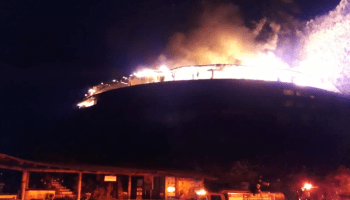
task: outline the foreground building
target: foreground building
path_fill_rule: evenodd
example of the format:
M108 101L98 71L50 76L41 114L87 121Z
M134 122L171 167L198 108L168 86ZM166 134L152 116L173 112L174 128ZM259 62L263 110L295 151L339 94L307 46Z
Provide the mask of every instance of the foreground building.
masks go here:
M82 191L82 185L84 185L84 176L95 175L102 181L106 189L104 195L98 192L98 199L167 199L177 197L180 193L189 197L195 195L195 192L204 189L204 180L207 179L211 180L215 178L201 174L172 171L150 170L102 166L80 165L64 165L47 163L30 161L17 158L0 153L0 169L13 170L22 172L22 177L20 194L12 194L0 195L0 199L19 199L23 200L36 199L88 199L92 196L91 191L83 194ZM38 174L75 174L75 185L76 191L65 186L66 182L56 177L43 180L46 188L36 189L32 188L30 179L31 175ZM127 180L123 182L120 178Z

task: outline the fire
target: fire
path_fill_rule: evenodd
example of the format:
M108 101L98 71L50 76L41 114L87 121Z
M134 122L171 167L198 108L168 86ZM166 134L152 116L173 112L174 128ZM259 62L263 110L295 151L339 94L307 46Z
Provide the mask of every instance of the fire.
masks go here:
M303 187L302 186L302 190L309 190L313 188L313 185L309 183L305 183Z
M95 104L96 100L88 100L95 95L110 90L135 85L171 81L178 81L212 79L243 79L292 83L301 87L307 86L340 93L338 88L342 88L346 79L350 78L350 17L349 12L350 4L348 0L342 0L338 7L327 15L310 21L306 27L306 34L302 35L302 46L297 64L289 65L276 56L273 52L278 52L279 33L283 31L282 25L263 19L258 22L253 30L246 27L238 7L232 4L214 7L208 6L200 17L196 28L186 33L175 33L162 56L161 54L156 62L135 72L119 81L114 80L110 83L97 85L90 89L85 100L77 106L82 107L87 107ZM267 35L263 30L266 26L270 31ZM256 38L264 38L262 42Z
M148 69L146 68L134 73L135 76L139 78L149 78L144 83L162 82L159 77L164 77L163 81L177 81L192 80L215 79L246 79L251 80L276 81L290 83L300 86L306 86L313 87L335 92L340 92L327 80L325 80L311 74L306 74L297 70L293 70L290 66L279 59L271 52L265 54L260 53L258 56L245 60L241 60L242 65L228 64L207 65L195 66L188 66L178 67L171 70L163 65L157 70ZM131 81L131 85L140 84L132 80Z
M141 77L147 77L156 76L156 74L155 70L149 69L145 68L147 69L144 69L140 71L134 73L133 75L135 75L135 76L140 78Z
M207 192L203 189L196 191L196 194L200 196L205 195L206 195Z
M174 192L175 192L175 187L168 187L167 190L167 192L171 192L169 193Z
M350 78L350 17L349 12L350 4L348 0L342 0L335 10L324 16L317 18L314 20L309 21L306 27L306 33L303 37L303 47L301 52L301 60L298 68L305 73L312 74L321 78L327 80L340 87L344 86L344 80ZM348 88L344 89L350 92Z
M334 92L339 92L331 82L319 78L311 75L302 73L299 71L292 70L288 65L284 63L271 53L267 54L260 54L260 56L247 61L241 61L247 65L223 64L193 66L186 66L170 69L163 65L157 70L146 68L143 69L134 73L128 77L124 77L120 82L114 80L110 83L95 86L88 91L87 99L77 105L79 108L92 106L96 104L96 99L91 99L94 95L111 90L136 85L162 82L173 81L199 80L212 79L234 79L272 81L291 83L301 87L308 86L322 89Z
M91 96L95 94L96 90L92 88L88 90L88 94Z
M93 98L89 98L77 104L78 107L81 108L90 107L96 104L97 103L95 98L91 97Z

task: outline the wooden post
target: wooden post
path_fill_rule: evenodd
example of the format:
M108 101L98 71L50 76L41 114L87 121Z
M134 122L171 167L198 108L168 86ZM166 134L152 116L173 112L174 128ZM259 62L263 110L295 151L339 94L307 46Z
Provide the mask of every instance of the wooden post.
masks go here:
M30 173L31 172L27 172L26 186L26 189L30 188L29 187Z
M154 176L151 176L151 186L150 195L150 199L153 199L153 197L152 194L153 196L152 192L153 194L154 184Z
M128 186L128 199L131 199L131 175L129 175Z
M117 175L117 185L118 183L117 196L118 198L116 199L123 199L123 188L121 178L123 177L119 176L119 178Z
M77 199L78 200L82 199L81 198L81 192L82 178L82 173L81 172L79 173L78 184Z
M27 173L27 171L23 171L22 176L21 192L21 200L25 200L25 194L27 186L28 171Z

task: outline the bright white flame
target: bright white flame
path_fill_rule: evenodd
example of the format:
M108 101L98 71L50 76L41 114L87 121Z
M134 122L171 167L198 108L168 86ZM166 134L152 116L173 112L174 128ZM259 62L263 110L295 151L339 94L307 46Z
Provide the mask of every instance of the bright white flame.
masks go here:
M338 86L343 87L343 81L350 77L350 16L350 0L342 0L338 6L334 10L330 11L327 15L319 17L314 20L310 20L307 24L306 29L306 33L302 39L303 43L301 54L302 57L299 66L300 70L308 74L312 74L330 82Z
M313 188L312 184L308 183L305 183L302 189L305 190L309 190Z
M90 96L94 94L96 91L96 90L91 88L91 89L88 90L88 92Z
M160 71L161 72L146 68L133 74L138 78L145 77L156 77L159 75L164 75L164 81L169 81L211 79L245 79L252 80L275 81L290 83L293 83L299 86L306 86L313 87L335 92L339 92L332 83L317 76L313 76L313 74L303 73L297 68L293 71L290 66L275 56L271 51L265 54L261 53L257 56L242 61L243 65L239 66L231 64L232 65L218 65L196 66L186 66L177 68L170 70L164 65L160 66ZM149 83L147 80L143 83ZM151 81L153 82L160 82L159 81Z
M93 100L88 99L88 100L82 102L77 104L77 105L79 108L88 107L95 105L95 101Z
M168 187L167 190L167 192L175 192L175 187Z
M203 189L196 191L196 194L199 195L206 195L207 192Z
M156 76L156 74L154 70L148 69L142 69L144 70L135 73L133 74L137 77L145 77Z
M256 57L243 61L244 65L226 64L191 66L186 66L175 68L171 70L165 66L161 66L159 71L146 68L134 73L133 73L136 77L131 78L127 83L120 81L124 85L114 84L107 88L100 85L89 90L89 94L90 96L110 90L129 86L167 81L203 80L204 79L243 79L250 80L273 81L292 83L298 86L305 87L312 87L340 93L339 91L329 80L315 76L311 73L304 73L300 70L295 70L301 68L295 68L291 69L288 65L279 59L272 53L260 54ZM123 79L127 79L125 76Z
M256 57L250 58L246 60L243 61L242 65L258 66L262 68L275 68L286 69L290 69L290 66L275 56L275 54L271 52L269 52L266 54L261 53Z
M163 72L164 73L170 72L170 70L167 66L163 65L161 66L160 66L159 70Z
M243 65L239 66L233 65L218 65L196 66L186 66L173 69L167 73L163 73L164 81L192 80L207 79L243 79L254 80L273 81L277 81L289 83L293 83L299 86L306 86L324 89L330 91L339 92L332 83L327 80L322 79L312 74L304 73L298 70L292 70L288 65L278 58L271 52L264 54L260 54L256 57L242 61ZM160 73L146 68L134 74L138 77L156 77ZM164 68L162 72L167 69Z

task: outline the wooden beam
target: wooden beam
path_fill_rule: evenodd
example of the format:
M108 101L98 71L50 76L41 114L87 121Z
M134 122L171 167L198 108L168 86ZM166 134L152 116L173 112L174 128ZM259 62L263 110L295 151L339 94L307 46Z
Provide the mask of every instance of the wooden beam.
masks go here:
M55 173L79 173L96 174L117 175L142 176L152 175L153 176L174 176L192 178L204 178L210 180L217 180L217 178L210 177L203 174L189 173L180 172L174 171L150 170L138 169L129 168L113 167L95 166L95 167L84 165L62 165L31 161L18 158L10 156L4 154L0 154L0 168L5 169L20 171L34 172ZM14 165L5 163L8 161L14 161L18 163Z
M126 172L116 170L110 171L108 170L104 171L76 170L56 169L46 169L28 168L24 168L16 166L11 166L0 164L0 169L5 169L19 171L35 172L50 173L74 173L95 174L99 174L114 175L118 175L139 176L145 176L149 175L156 176L176 176L186 178L195 178L195 177L199 178L203 178L203 177L208 180L217 180L217 178L215 178L208 176L203 175L199 175L193 174L195 175L177 173L167 172L152 172L148 173L142 172L139 173L135 172Z
M26 186L26 189L29 188L30 172L27 172Z
M24 168L15 166L11 166L3 165L0 164L0 168L2 169L6 169L18 171L38 172L57 173L78 173L97 174L105 174L109 175L113 174L120 175L120 174L127 175L133 175L135 176L140 175L138 176L146 175L150 175L146 173L132 173L113 171L98 171L80 170L74 170L56 169L44 169L28 168Z
M77 200L80 200L81 198L81 193L82 179L82 174L80 171L78 179L78 187L77 196Z

